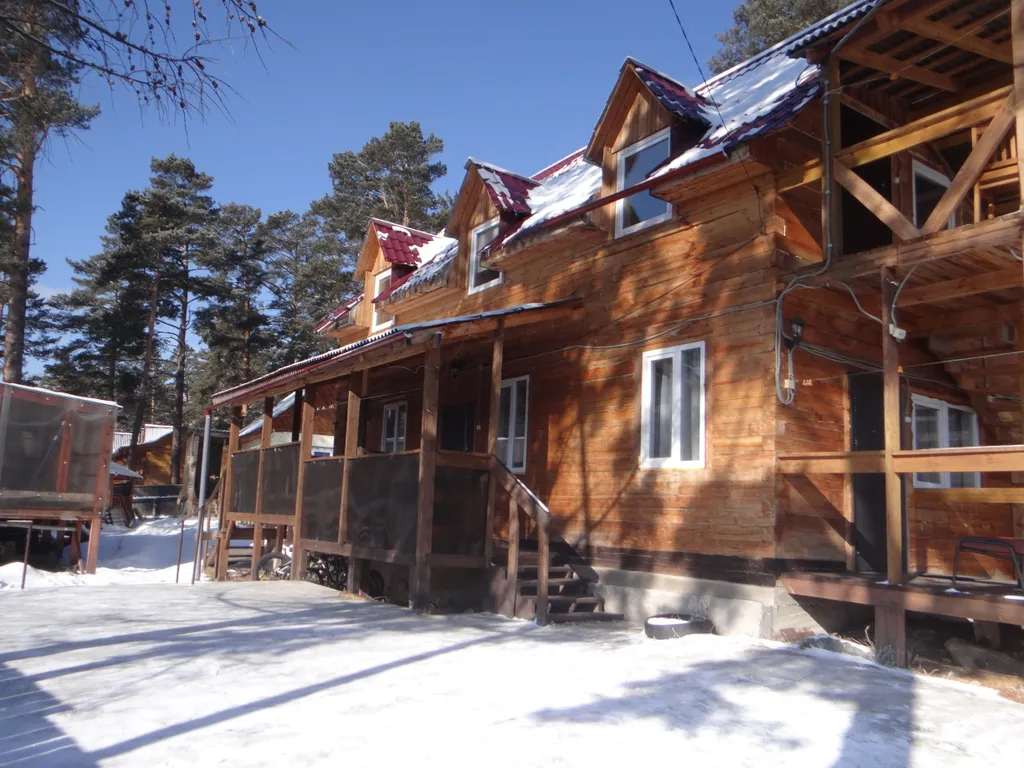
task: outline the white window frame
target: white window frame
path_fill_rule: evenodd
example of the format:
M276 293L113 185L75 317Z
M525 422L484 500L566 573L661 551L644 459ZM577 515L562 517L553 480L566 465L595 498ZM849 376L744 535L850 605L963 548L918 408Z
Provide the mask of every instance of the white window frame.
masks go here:
M702 340L694 342L646 352L642 354L641 387L641 428L640 465L642 469L670 468L675 469L697 469L705 467L706 451L706 343ZM648 373L653 362L668 358L673 358L675 375L674 379L672 432L672 455L668 457L653 457L649 455L653 379ZM681 445L682 436L679 431L678 414L682 406L682 353L695 349L700 349L700 397L698 458L683 461Z
M477 240L480 233L499 224L499 218L496 217L480 225L472 230L470 236L470 259L468 281L468 294L473 294L502 283L503 273L496 270L498 277L485 283L474 285L476 275L480 268L480 249L486 246L477 247Z
M407 402L403 400L388 402L383 406L381 426L381 453L397 453L405 450L407 443L408 411ZM395 445L394 450L388 450L387 444L388 440L386 432L387 416L388 412L392 410L396 412L396 417L395 421L396 429L396 433L393 439ZM401 422L398 418L398 411L404 410L406 414L404 425L406 432L399 436L398 431L398 427ZM397 447L401 441L401 448Z
M376 303L372 303L372 316L371 331L376 331L385 329L391 327L395 322L395 317L391 314L391 319L382 323L378 320L379 314ZM382 293L379 289L380 284L384 279L392 276L392 269L387 269L373 276L373 301Z
M666 128L619 151L616 156L617 176L616 192L620 192L624 189L625 179L625 162L626 158L666 139L670 141L669 150L669 157L671 153L671 128ZM662 214L623 228L624 205L626 198L616 201L615 230L616 238L630 234L671 219L673 215L673 205L665 201L666 211Z
M529 375L516 377L502 380L501 385L501 390L508 388L510 392L509 436L504 455L497 455L498 459L502 461L509 470L515 474L521 474L525 473L528 460L529 442L529 428L530 394ZM514 466L513 461L515 438L514 427L517 414L514 394L515 390L515 384L520 381L526 381L526 397L523 440L524 444L523 461L522 466Z
M912 190L913 212L913 222L917 225L918 218L917 203L918 199L917 190L917 177L921 176L931 182L948 189L952 182L946 175L932 167L914 159L912 163ZM956 212L955 208L949 218L947 223L949 230L957 227ZM920 226L923 226L923 221Z
M948 414L949 410L957 410L969 413L973 418L974 444L981 446L979 422L976 411L969 407L952 404L938 399L918 394L912 394L912 403L915 407L912 412L911 423L913 438L913 446L915 450L919 449L918 442L916 412L916 406L921 405L938 411L939 445L939 450L949 448L949 427ZM950 472L927 472L914 474L914 488L948 489L952 487ZM981 474L977 472L955 473L973 476L973 485L967 487L981 488ZM941 480L937 483L919 479L919 474L938 474Z

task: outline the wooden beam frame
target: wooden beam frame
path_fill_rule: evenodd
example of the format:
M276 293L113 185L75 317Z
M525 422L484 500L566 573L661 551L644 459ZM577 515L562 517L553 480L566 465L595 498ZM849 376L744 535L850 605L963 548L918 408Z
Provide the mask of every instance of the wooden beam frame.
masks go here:
M439 390L439 376L441 360L440 338L437 344L429 347L425 355L421 433L419 460L415 563L411 571L410 586L410 603L414 609L425 610L429 607L430 587L430 565L428 560L432 547L434 490L436 462Z
M950 217L978 181L992 157L998 149L1010 127L1014 124L1016 113L1015 95L1011 94L988 126L944 193L921 229L921 233L925 235L937 232L945 227Z
M312 455L312 445L315 428L316 396L316 387L308 386L300 394L297 390L293 408L299 408L301 394L301 419L299 425L299 451L298 474L296 484L296 499L292 527L293 556L292 580L305 579L306 550L303 544L302 531L303 501L306 466Z
M841 59L866 67L942 90L955 93L962 89L960 84L954 77L933 71L895 58L887 55L875 53L855 46L847 46L839 50L838 55Z
M487 447L488 456L494 456L497 452L501 383L503 379L504 337L504 323L502 319L495 333L495 337L492 347L491 373L489 390ZM493 552L493 525L495 501L497 486L493 473L489 473L488 481L489 487L487 507L485 516L484 547L485 559L487 563L491 563Z
M815 474L878 473L884 472L884 451L851 451L849 452L822 452L780 455L778 459L778 470L780 474L787 475Z
M264 480L265 454L272 442L274 397L266 397L264 401L260 440L260 452L258 462L255 507L254 513L257 519L262 515L262 503ZM262 540L263 524L257 520L254 525L253 538L253 549L250 567L250 574L254 579L256 572L256 565L262 554Z
M903 30L1003 63L1013 63L1012 45L1005 43L995 43L976 36L972 31L980 28L993 19L1006 12L1003 8L965 24L966 31L929 20L926 14L921 14L918 8L912 14L904 10L890 12L883 8L875 17L879 25L892 31Z
M994 272L980 273L971 276L905 289L899 294L898 307L905 308L925 304L951 300L976 294L1019 287L1024 283L1024 275L1020 267L1011 267Z
M902 240L911 240L919 238L922 233L890 201L885 198L853 171L837 159L833 158L833 171L836 181L846 189L871 212L897 234Z
M350 460L358 456L360 445L361 404L367 388L368 371L364 370L350 374L349 382L345 434L345 441L343 454L345 459L342 474L342 485L339 526L338 544L348 544L347 520L348 492L350 482L351 464ZM350 573L353 565L350 561Z
M1007 98L1014 90L1010 87L1003 87L953 106L923 117L864 141L837 151L834 156L850 169L915 147L970 128L993 119ZM777 174L777 189L782 192L822 178L823 165L821 158L785 170ZM1018 104L1021 97L1018 93Z

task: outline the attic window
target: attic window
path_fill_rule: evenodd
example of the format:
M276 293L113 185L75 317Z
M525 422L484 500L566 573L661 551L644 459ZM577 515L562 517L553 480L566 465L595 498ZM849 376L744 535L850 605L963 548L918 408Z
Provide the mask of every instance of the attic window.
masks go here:
M380 311L375 304L373 308L372 325L371 331L382 330L390 326L394 323L394 316ZM378 297L390 288L392 280L392 271L389 269L374 276L374 298Z
M620 151L618 155L617 191L622 191L643 182L650 172L669 159L670 143L670 129L665 129ZM622 236L667 220L672 216L671 204L652 195L647 189L618 201L616 220L616 237Z
M485 267L481 264L482 250L497 237L499 229L499 219L494 219L473 230L471 234L472 242L470 263L469 288L470 294L486 289L501 282L502 276L500 272Z

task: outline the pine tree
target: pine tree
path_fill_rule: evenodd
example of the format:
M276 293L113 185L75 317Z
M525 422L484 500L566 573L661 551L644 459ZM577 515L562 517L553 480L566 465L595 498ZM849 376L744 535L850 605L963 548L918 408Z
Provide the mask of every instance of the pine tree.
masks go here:
M424 138L419 122L392 122L384 136L371 138L359 152L345 151L334 155L328 166L332 187L331 193L313 205L313 211L324 218L327 224L357 248L365 233L368 221L373 216L403 225L428 231L437 231L447 220L449 198L438 196L430 186L447 173L446 165L432 158L443 151L443 141L432 134Z
M246 205L226 204L221 209L215 228L215 245L208 259L208 301L196 312L194 328L207 347L189 368L193 373L190 398L195 403L206 403L214 392L246 381L266 371L269 351L274 339L266 304L266 292L273 236L261 219L261 210ZM189 421L197 421L202 408L191 407L188 412Z
M63 47L75 48L83 43L83 29L57 6L39 0L24 0L18 3L0 2L0 15L11 15L0 28L0 79L4 84L4 98L0 100L0 156L4 173L10 180L13 192L9 202L13 227L9 248L4 249L1 265L7 285L3 365L3 376L6 381L18 383L22 380L27 319L31 278L43 270L31 258L34 175L36 161L50 137L66 135L85 128L99 109L83 105L73 96L80 82L81 64L55 55L53 51Z
M268 266L268 286L271 296L269 307L273 315L273 329L275 340L270 362L275 367L306 358L330 348L329 341L314 331L315 324L328 312L336 308L340 297L352 295L354 288L352 276L354 263L344 238L319 215L309 211L301 216L289 210L268 217L266 225L272 251Z
M800 31L847 5L850 0L744 0L733 12L734 26L715 36L722 45L707 63L714 73L722 72Z
M214 227L217 211L213 198L208 193L214 183L211 176L197 171L191 160L171 155L151 162L152 177L144 196L143 228L158 256L158 271L162 292L173 294L176 307L173 317L174 398L171 419L173 429L171 463L171 483L179 483L181 475L180 450L185 426L184 418L189 347L187 337L192 317L192 305L211 290L203 274L213 257L215 248Z

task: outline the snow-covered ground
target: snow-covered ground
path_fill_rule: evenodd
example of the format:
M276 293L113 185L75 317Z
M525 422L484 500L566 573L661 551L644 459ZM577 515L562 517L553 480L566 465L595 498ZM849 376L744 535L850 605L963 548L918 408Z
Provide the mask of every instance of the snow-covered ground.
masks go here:
M51 572L29 567L26 579L26 588L125 583L174 583L176 574L181 522L180 518L161 518L152 520L137 521L131 529L104 524L101 536L97 572L93 575L76 574L69 571ZM182 550L181 581L190 582L195 543L196 518L186 519ZM20 589L23 565L20 561L0 565L0 589ZM89 543L83 543L82 556L84 561Z
M186 586L142 584L0 593L0 766L397 766L630 766L647 764L729 766L1019 766L1024 749L1024 709L984 690L922 678L829 654L731 638L699 636L667 641L650 641L633 629L546 627L484 615L425 617L397 607L345 599L336 592L306 583L234 582Z

